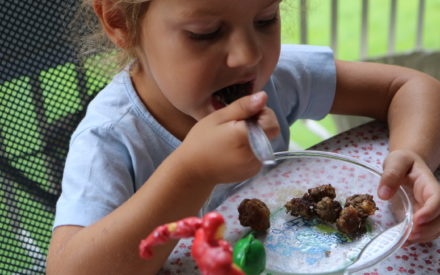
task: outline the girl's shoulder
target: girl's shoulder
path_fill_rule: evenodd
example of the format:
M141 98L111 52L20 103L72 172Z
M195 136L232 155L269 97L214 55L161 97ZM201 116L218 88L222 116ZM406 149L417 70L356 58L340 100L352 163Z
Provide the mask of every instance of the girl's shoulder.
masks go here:
M108 130L114 128L123 121L125 117L130 115L130 111L133 107L133 104L129 98L127 89L131 86L126 80L130 81L129 78L128 73L123 71L115 76L109 84L96 95L94 99L91 100L87 107L86 113L73 134L72 138L88 130L94 129L97 130Z
M109 84L101 91L97 95L89 104L87 108L86 114L71 137L71 145L79 136L83 139L99 139L99 142L111 140L129 147L148 137L148 144L142 145L147 148L150 144L162 144L166 147L170 146L175 148L180 142L166 130L153 116L142 102L134 88L129 72L125 70L115 76Z
M288 66L293 67L298 70L301 69L305 69L309 70L316 69L318 70L320 66L324 63L330 64L334 65L334 57L332 49L328 47L324 46L306 45L288 44L284 44L281 46L280 59L279 57L278 67Z
M333 101L336 84L336 68L333 53L330 47L305 45L290 45L286 44L281 46L281 51L279 61L269 81L264 89L274 94L277 100L274 104L287 119L289 124L293 123L296 119L305 118L319 119L328 113Z

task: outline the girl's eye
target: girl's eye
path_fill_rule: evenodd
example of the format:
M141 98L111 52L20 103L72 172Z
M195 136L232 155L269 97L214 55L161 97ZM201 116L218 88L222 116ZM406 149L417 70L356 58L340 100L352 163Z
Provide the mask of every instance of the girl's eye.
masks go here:
M269 19L263 20L259 20L255 22L256 26L261 28L268 27L272 25L273 25L278 22L278 14L275 15L275 16Z
M220 36L220 28L218 28L218 29L212 32L208 33L196 33L189 31L187 31L187 33L190 39L197 40L212 40Z

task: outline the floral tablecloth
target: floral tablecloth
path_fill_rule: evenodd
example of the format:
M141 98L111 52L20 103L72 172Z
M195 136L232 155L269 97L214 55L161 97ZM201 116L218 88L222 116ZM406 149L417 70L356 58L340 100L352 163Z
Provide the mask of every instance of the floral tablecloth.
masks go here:
M386 124L375 122L371 122L338 135L323 142L310 149L337 153L355 158L379 167L381 166L388 151L388 133ZM360 272L354 274L359 275L405 274L440 274L440 240L438 239L432 242L417 244L406 248L402 248L381 262L374 266ZM186 239L180 241L171 254L167 262L163 268L160 274L197 274L198 271L190 255L191 239ZM235 219L232 221L228 220L228 208L223 206L216 210L224 215L227 221L227 230L232 234L240 231L240 227L238 223ZM434 174L440 180L440 169ZM232 203L235 198L230 198Z

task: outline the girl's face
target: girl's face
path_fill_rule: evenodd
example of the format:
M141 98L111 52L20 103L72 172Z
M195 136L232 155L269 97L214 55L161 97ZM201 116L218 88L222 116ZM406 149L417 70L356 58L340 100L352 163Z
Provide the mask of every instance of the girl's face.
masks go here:
M147 106L155 115L163 118L168 110L175 110L194 119L199 120L222 106L214 94L228 86L239 84L253 93L260 90L268 80L278 60L280 48L279 0L156 0L150 2L148 9L141 21L140 41L137 53L141 67L139 71L140 77L133 77L137 90Z

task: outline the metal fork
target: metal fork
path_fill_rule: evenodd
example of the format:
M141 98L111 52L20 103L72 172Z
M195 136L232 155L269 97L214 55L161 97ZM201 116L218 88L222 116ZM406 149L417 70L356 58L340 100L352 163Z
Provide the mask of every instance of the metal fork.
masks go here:
M266 135L262 129L258 124L257 119L251 118L246 120L246 124L248 129L248 137L251 148L256 157L265 165L271 165L275 164L275 159L273 150L270 142Z
M266 135L260 126L259 126L256 118L250 118L246 120L246 124L248 129L248 137L251 148L256 157L265 165L271 165L275 164L275 159L273 150L271 144ZM218 95L218 99L226 105L228 105L234 101L248 94L247 88L245 83L245 85L237 85L228 87L221 92L223 93Z

